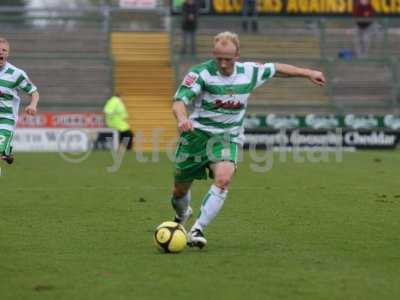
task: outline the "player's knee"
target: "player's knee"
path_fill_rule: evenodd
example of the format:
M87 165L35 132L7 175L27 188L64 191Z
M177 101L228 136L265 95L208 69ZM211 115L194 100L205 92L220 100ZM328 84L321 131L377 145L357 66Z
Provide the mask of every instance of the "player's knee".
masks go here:
M226 189L227 188L229 184L231 179L230 176L220 176L216 178L214 182L215 185L222 189Z
M177 186L174 186L173 190L173 194L175 198L181 198L185 196L187 194L188 190L185 188Z

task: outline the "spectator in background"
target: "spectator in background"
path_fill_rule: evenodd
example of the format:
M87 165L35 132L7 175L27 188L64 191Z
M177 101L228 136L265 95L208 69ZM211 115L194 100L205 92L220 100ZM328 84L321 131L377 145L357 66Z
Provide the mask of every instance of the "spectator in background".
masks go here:
M372 35L374 30L374 26L372 18L374 11L372 6L370 0L355 0L353 11L353 15L356 19L356 34L354 38L354 45L356 56L359 58L365 58L368 56L368 52Z
M194 56L196 55L196 34L198 18L198 7L195 0L185 0L185 1L182 7L182 32L183 36L181 53L186 55L187 51L188 45L190 38L190 45L191 55Z
M103 110L105 114L106 121L107 127L117 130L119 133L119 139L120 145L126 146L127 150L131 150L133 141L133 134L127 121L128 117L128 113L124 104L119 94L115 94L117 95L111 97L106 103Z
M247 32L249 25L251 19L251 25L253 33L258 31L258 22L257 17L258 19L257 4L257 0L243 0L242 19L243 17L242 26L243 30Z

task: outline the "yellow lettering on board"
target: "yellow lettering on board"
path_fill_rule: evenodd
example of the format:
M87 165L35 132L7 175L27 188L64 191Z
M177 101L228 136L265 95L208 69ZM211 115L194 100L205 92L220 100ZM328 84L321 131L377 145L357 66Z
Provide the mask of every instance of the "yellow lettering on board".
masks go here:
M308 11L309 3L308 5L308 0L299 0L299 4L300 12L305 13L309 12Z
M390 11L390 7L387 3L386 0L381 0L381 5L383 14L384 13L389 13Z
M281 12L283 7L283 5L282 0L269 0L266 2L270 4L269 8L270 6L270 11L273 12Z
M234 12L241 12L242 10L242 2L244 1L240 0L232 0L233 2L233 8Z
M353 11L353 1L351 0L347 0L347 11L348 13L352 13Z
M337 0L326 0L326 12L336 12L337 8Z
M299 10L297 0L288 0L287 4L287 8L286 9L288 13L295 13L299 12Z
M214 9L217 13L224 13L241 12L242 10L242 0L212 0L212 4Z
M337 3L338 1L337 6L338 4L337 8L337 12L345 12L346 8L346 5L345 0L338 0Z
M224 11L224 5L223 1L225 0L213 0L212 3L213 7L216 12L221 13Z
M225 1L224 6L224 12L227 13L233 12L233 8L232 4L230 0L225 0L224 3Z
M320 0L310 0L309 11L311 13L321 13L322 11L320 5Z
M380 13L381 11L381 0L371 0L371 4L375 13Z
M392 10L391 8L392 13L400 13L400 0L392 0Z

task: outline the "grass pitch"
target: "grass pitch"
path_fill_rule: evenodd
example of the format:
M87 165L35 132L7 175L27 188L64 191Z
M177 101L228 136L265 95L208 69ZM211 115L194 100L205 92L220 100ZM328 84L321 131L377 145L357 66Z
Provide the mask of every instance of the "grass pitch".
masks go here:
M15 164L10 167L1 163L0 190L0 299L257 299L399 299L400 295L400 195L399 180L400 152L371 152L344 153L342 162L296 163L291 155L284 159L276 153L272 170L266 173L254 172L247 152L235 176L222 212L206 231L209 244L204 250L188 249L179 255L159 254L151 242L154 228L160 223L174 217L169 201L172 178L172 163L163 155L158 162L140 163L132 153L126 156L120 169L109 173L106 168L113 164L111 154L106 152L92 153L88 159L78 164L67 163L58 154L18 154ZM193 188L193 207L197 212L202 198L211 183L198 181Z

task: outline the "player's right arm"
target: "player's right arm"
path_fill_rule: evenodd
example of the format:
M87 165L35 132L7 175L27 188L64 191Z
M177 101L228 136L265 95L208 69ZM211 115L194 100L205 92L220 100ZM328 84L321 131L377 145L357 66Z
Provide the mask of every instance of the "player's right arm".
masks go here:
M189 118L186 106L192 102L201 92L204 86L204 82L201 77L199 73L195 71L191 71L186 75L178 89L174 97L174 101L172 109L178 124L178 129L183 132L193 130L193 125Z
M193 126L187 115L187 111L186 106L183 101L175 101L173 104L173 112L177 121L178 125L178 129L183 132L193 130Z

